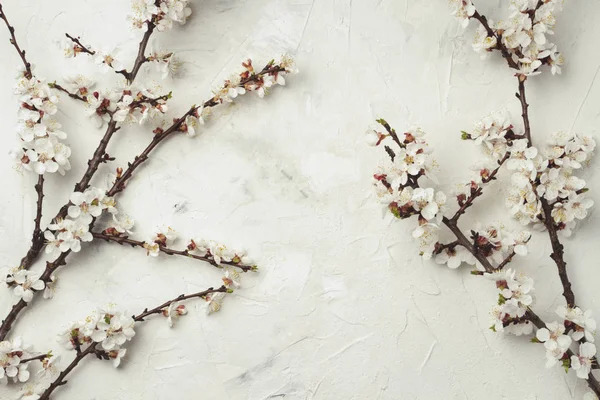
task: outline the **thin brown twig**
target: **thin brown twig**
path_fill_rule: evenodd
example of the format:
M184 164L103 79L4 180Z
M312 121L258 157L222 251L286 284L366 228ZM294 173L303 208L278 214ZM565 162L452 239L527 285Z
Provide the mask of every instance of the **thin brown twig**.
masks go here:
M26 58L26 51L21 49L17 41L15 34L15 28L10 24L4 11L1 2L0 4L0 19L4 20L5 23L9 31L11 36L10 43L14 46L18 53L24 65L26 73L25 74L26 78L31 79L33 76L31 68L31 64Z
M80 51L86 53L90 55L94 55L97 53L96 52L88 48L82 44L79 38L76 38L67 33L65 33L65 36L75 43L79 47Z
M469 239L464 234L457 225L456 223L444 217L443 223L455 234L457 241L469 251L483 267L487 273L491 273L496 270L485 256L478 252ZM526 314L527 319L531 321L538 329L547 327L546 325L541 319L533 310L529 309ZM593 390L595 394L600 396L600 382L590 373L589 377L586 380L589 387ZM572 350L567 350L566 352L569 357L573 355Z
M146 309L141 313L132 317L136 322L140 322L144 321L147 317L154 314L158 314L162 313L162 311L173 303L190 299L195 298L204 298L208 295L212 293L226 293L230 290L223 285L216 289L211 287L203 291L192 294L186 295L183 294L156 307L150 310Z
M510 263L516 254L517 253L513 250L495 269L498 271L500 271Z
M48 358L48 354L42 354L40 355L24 359L21 359L20 362L21 364L33 361L40 360L41 361L47 358Z
M483 194L483 186L479 186L467 199L463 205L458 209L451 219L453 221L458 221L461 215L465 213L468 208L473 205L475 199ZM482 184L486 184L496 179L496 176L503 164L507 161L510 156L510 152L507 151L504 157L500 160L498 162L499 165L486 177L482 179Z
M49 87L60 91L67 94L70 97L77 100L87 103L87 99L84 97L74 93L72 93L60 85L55 82L51 83L49 83Z
M194 259L206 262L215 267L221 268L225 265L236 267L245 272L253 270L253 267L239 264L232 261L224 261L223 259L219 265L212 257L195 255L186 250L177 250L163 246L159 246L160 253L161 252L168 255L176 255ZM115 236L97 232L92 232L93 238L115 243L122 245L125 244L134 247L144 248L146 243L147 242L134 240L126 236Z

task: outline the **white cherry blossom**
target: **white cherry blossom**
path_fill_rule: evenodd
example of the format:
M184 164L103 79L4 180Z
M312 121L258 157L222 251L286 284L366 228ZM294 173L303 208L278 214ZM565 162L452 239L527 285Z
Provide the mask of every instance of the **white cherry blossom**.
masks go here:
M29 302L33 299L34 291L39 291L44 290L45 284L40 278L41 275L27 270L19 270L14 276L14 281L16 285L13 291L15 295L21 298L26 302Z
M592 367L592 363L596 353L596 346L592 343L587 342L580 345L579 348L579 354L571 356L571 368L576 371L577 376L582 379L588 379Z

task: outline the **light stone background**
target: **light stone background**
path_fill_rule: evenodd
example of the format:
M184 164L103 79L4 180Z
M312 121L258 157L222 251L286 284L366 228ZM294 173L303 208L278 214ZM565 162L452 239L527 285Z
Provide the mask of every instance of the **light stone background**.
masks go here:
M519 125L519 106L513 95L517 84L499 56L483 63L470 49L473 25L464 33L449 13L445 0L195 0L193 17L186 26L154 37L163 46L185 59L185 74L179 79L160 82L168 90L173 89L172 116L180 114L191 104L199 102L248 55L259 65L285 50L295 55L301 73L263 100L251 95L218 112L200 137L169 139L137 174L118 202L136 219L135 236L143 240L159 225L171 225L185 237L202 236L247 248L260 263L260 273L243 277L245 287L227 299L222 312L206 318L202 302L189 302L190 313L171 330L160 316L140 325L121 368L89 358L56 394L59 399L385 399L581 399L585 385L559 368L544 370L544 350L524 338L504 337L489 331L489 312L498 295L492 284L469 275L468 267L456 272L419 259L409 232L414 221L392 221L372 196L370 176L383 154L362 144L365 130L376 117L384 116L399 130L415 122L423 126L436 150L443 188L469 177L468 165L482 157L472 144L460 141L460 132L489 111L507 106ZM59 287L53 301L40 301L20 319L13 332L40 350L53 349L66 365L73 356L58 346L55 335L72 321L111 301L134 313L180 294L219 284L220 272L193 260L145 257L144 252L102 243L87 244L59 273ZM534 140L539 144L555 129L597 134L600 111L598 0L571 1L560 15L555 39L568 60L562 77L539 76L528 85ZM2 2L38 74L53 80L79 71L98 76L96 67L87 59L63 60L58 44L65 32L82 36L87 44L122 47L127 66L141 34L131 32L125 19L129 1L11 0ZM15 142L16 100L12 94L13 72L19 61L1 26L0 131L5 139L0 158L2 185L0 216L2 266L15 266L29 244L34 208L33 176L16 173L7 151ZM73 149L72 169L66 177L52 176L47 181L46 215L54 214L80 176L101 135L83 115L81 105L63 96L59 117ZM570 275L581 306L593 309L599 318L597 220L593 215L566 244ZM532 255L513 264L536 278L537 311L549 320L562 299L546 236L534 237ZM495 184L462 224L466 230L476 221L510 223L502 205L503 184ZM129 127L118 132L108 151L118 159L110 167L122 166L147 144L151 132ZM585 173L597 202L600 179L596 162ZM482 10L496 16L502 1L481 1ZM2 314L15 300L7 289L0 296ZM0 388L0 399L10 399L16 392L13 386ZM100 87L107 87L116 77L104 74Z

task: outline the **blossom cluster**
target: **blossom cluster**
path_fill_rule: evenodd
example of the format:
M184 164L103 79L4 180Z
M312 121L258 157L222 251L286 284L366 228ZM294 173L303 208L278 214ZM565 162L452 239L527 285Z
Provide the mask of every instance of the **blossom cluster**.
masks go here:
M225 245L212 240L199 238L190 240L187 246L188 252L198 255L202 257L206 257L212 260L218 265L222 265L223 263L227 263L244 266L253 266L253 261L247 254L246 250L242 249L232 249Z
M487 155L493 160L497 161L508 155L507 168L512 172L511 183L506 200L506 204L512 215L524 225L531 224L539 224L543 219L542 198L552 205L552 219L563 235L569 236L575 225L575 220L585 219L594 202L585 196L586 182L574 174L587 164L593 155L596 144L594 139L588 136L559 132L552 135L550 143L543 151L529 145L527 139L514 133L508 115L504 112L496 112L476 123L472 133L463 132L463 139L471 139L482 146Z
M574 175L575 171L581 168L585 162L589 161L595 147L595 141L590 137L583 137L576 134L570 135L559 133L553 135L550 149L543 155L533 146L528 147L524 139L513 141L510 151L510 159L507 164L508 169L513 170L512 183L506 202L513 216L523 224L536 223L543 220L542 199L552 205L551 216L559 231L566 236L570 235L577 219L584 219L593 204L593 200L585 198L586 182Z
M121 123L137 123L142 124L151 119L153 119L166 113L168 109L167 100L171 98L170 94L163 96L156 96L151 89L143 88L136 88L129 86L125 88L101 92L95 91L86 97L86 114L94 123L98 128L102 127L105 122L113 121Z
M195 109L191 114L187 116L183 124L179 128L180 131L185 133L186 136L190 137L194 137L199 132L200 126L204 125L206 120L210 114L210 108L199 107Z
M242 63L242 68L241 72L235 74L225 81L223 85L214 91L214 95L213 99L218 103L224 103L233 102L235 98L248 92L255 91L260 98L263 98L271 87L277 85L285 86L286 82L285 78L287 74L293 74L298 72L293 60L289 55L284 55L276 65L273 59L264 67L262 71L256 71L253 66L252 60L248 59Z
M550 67L552 74L560 74L564 60L556 45L549 40L548 36L554 34L553 29L556 23L555 13L561 9L562 0L547 0L543 1L531 0L511 0L509 6L509 17L496 23L491 20L483 20L477 31L473 44L474 50L481 54L482 58L486 58L492 51L501 47L507 52L517 70L517 74L522 81L529 76L540 74L540 66L545 65ZM477 17L475 8L470 0L449 0L454 14L460 21L462 25L466 27L470 19Z
M51 117L57 113L59 100L57 96L52 93L51 87L44 79L33 76L26 70L19 70L15 91L20 104L18 115L19 120L17 128L19 143L17 148L11 151L11 156L15 159L17 168L32 171L40 175L57 172L63 175L71 168L69 160L71 149L61 141L67 138L67 134L61 130L61 125Z
M395 217L402 219L417 215L419 225L413 232L413 237L419 240L421 255L428 260L433 255L438 239L439 225L442 219L447 197L442 191L437 191L433 188L423 188L418 186L418 179L423 176L434 179L431 173L434 163L429 154L430 150L424 138L424 132L419 129L412 129L404 134L403 141L397 140L400 150L394 150L392 154L374 175L374 185L377 195ZM376 145L389 136L399 138L395 132L385 134L373 130L367 133L367 141Z
M158 0L133 0L133 12L129 17L132 23L133 27L145 31L148 29L148 23L154 24L159 31L165 31L169 30L173 27L173 23L177 22L182 25L186 23L188 18L193 13L189 5L189 0Z
M444 192L435 189L431 187L420 187L419 182L420 177L426 177L435 182L435 178L432 173L436 165L430 154L430 149L424 137L425 133L420 128L413 128L399 136L384 119L377 120L386 129L385 133L377 129L371 129L367 132L366 140L369 145L377 146L390 138L396 145L393 151L387 144L385 148L388 156L373 176L375 191L380 200L395 217L401 219L417 216L418 220L418 225L413 232L413 237L419 241L420 254L427 260L436 254L436 262L446 264L451 268L456 268L464 262L471 264L476 264L474 258L465 248L457 244L443 245L439 244L439 231L446 207L447 197Z
M529 307L533 304L534 300L533 296L534 284L533 280L529 277L512 269L506 269L491 273L485 273L484 276L489 279L495 281L496 287L500 290L498 304L492 309L493 324L490 328L497 332L502 332L511 333L517 335L530 334L533 330L533 324L524 317Z
M29 363L23 361L30 357L29 349L30 348L24 345L21 338L14 338L16 339L1 341L0 344L0 383L6 385L11 380L14 382L26 382L30 377L30 372L28 371Z
M126 349L121 347L135 336L135 331L134 329L135 321L130 317L121 312L113 310L111 306L106 309L99 309L83 320L73 323L64 331L59 336L59 342L69 349L77 349L79 352L85 346L99 344L102 350L108 358L112 359L115 367L119 365L122 357L126 354Z
M531 238L531 233L528 231L522 231L515 233L507 230L499 226L490 226L485 229L476 231L475 243L481 254L499 264L501 263L509 256L513 253L520 256L526 256L528 252L527 244Z
M577 307L572 308L564 306L557 307L556 313L563 319L563 322L556 322L548 323L546 327L539 329L536 333L536 341L544 343L546 350L546 367L553 367L559 360L566 369L571 368L576 371L577 376L582 379L587 379L595 360L596 348L594 344L597 323L591 316L591 311L584 311ZM568 356L567 352L573 342L580 342L578 355Z
M500 110L495 112L491 113L475 123L471 132L462 132L462 139L465 140L469 139L474 141L478 145L482 147L485 154L491 159L495 161L501 160L505 155L508 149L508 140L513 137L513 126L510 120L510 116L506 110Z
M162 80L166 78L170 75L174 76L178 74L180 70L181 66L181 62L176 56L174 52L160 51L152 51L150 55L146 56L148 61L154 63L157 71L161 73Z
M45 289L46 285L44 281L40 279L42 274L19 268L15 268L6 272L3 277L4 282L9 286L14 286L13 292L18 297L22 299L26 302L29 302L33 299L34 291L40 291ZM48 295L45 290L44 298L48 298Z
M501 227L492 225L482 229L474 229L472 232L472 239L480 254L488 259L499 267L505 260L515 255L524 256L528 254L527 244L531 237L531 233L527 231L523 231L515 233ZM448 245L444 246L438 243L434 252L436 255L435 261L439 264L446 264L451 268L457 268L463 263L470 265L477 265L478 268L483 268L469 251L462 246Z
M452 10L452 14L460 21L462 26L466 28L468 26L470 18L476 13L476 9L471 0L449 0L449 4Z
M63 253L68 251L79 252L81 248L81 242L89 242L93 240L93 236L89 230L90 225L94 219L99 217L105 210L114 215L119 213L116 207L116 201L111 196L106 196L104 191L95 187L91 187L82 192L75 192L71 194L67 217L63 219L59 219L50 224L44 234L46 242L46 252L54 259Z

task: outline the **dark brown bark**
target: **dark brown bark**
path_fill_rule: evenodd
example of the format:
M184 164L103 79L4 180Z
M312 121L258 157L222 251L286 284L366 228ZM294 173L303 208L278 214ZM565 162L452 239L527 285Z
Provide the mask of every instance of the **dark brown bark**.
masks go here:
M529 146L533 146L531 135L531 130L528 112L529 105L527 102L526 98L525 85L525 81L519 79L518 85L519 87L519 92L516 96L519 100L521 104L522 112L522 118L524 122L525 136L529 144Z
M564 258L564 249L558 237L556 226L552 217L552 208L546 199L540 198L544 215L544 223L547 229L553 251L550 256L554 261L557 266L559 276L563 289L563 295L569 307L575 307L575 296L571 286L572 286L568 277L566 265Z

